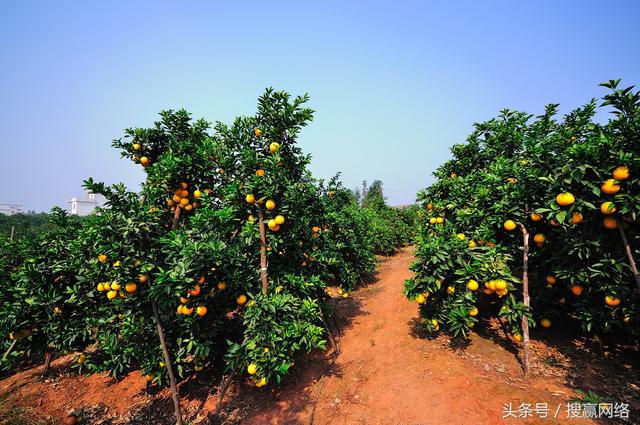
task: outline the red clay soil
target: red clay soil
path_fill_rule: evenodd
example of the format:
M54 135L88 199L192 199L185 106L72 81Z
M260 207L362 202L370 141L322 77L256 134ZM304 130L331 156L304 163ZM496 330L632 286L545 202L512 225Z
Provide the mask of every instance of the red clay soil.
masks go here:
M630 402L632 423L637 422L640 396L639 369L626 353L589 350L567 337L557 337L557 344L532 340L532 370L530 378L523 379L519 351L501 332L495 321L489 322L494 328L471 336L469 344L461 346L443 334L431 340L420 328L417 306L402 295L403 281L411 276L408 266L412 260L412 250L406 247L396 256L382 259L375 282L354 292L348 299L336 298L335 323L342 331L337 337L340 353L334 357L329 352L300 356L291 374L279 389L271 385L259 390L242 383L232 384L225 398L223 415L217 419L214 415L219 375L204 374L182 384L180 388L183 411L190 424L392 424L396 425L443 424L458 425L588 423L598 422L582 419L566 419L566 402L576 396L571 387L595 389L620 401ZM78 376L65 369L73 357L67 356L54 362L53 378L43 380L41 367L18 373L0 382L0 407L27 407L34 418L50 418L58 424L70 409L80 413L85 424L172 424L172 409L167 389L150 396L145 391L145 382L138 372L133 372L120 381L112 381L106 375ZM516 418L502 419L504 403L511 403L516 410L521 403L548 403L550 418ZM559 405L558 419L553 418Z

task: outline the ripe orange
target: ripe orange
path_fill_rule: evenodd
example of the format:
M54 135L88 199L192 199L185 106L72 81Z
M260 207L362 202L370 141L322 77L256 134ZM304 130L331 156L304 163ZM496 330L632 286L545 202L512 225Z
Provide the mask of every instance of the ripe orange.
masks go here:
M450 176L452 179L457 177L457 174L455 173L451 173Z
M198 199L202 196L202 192L199 190L195 190L193 193L194 198Z
M475 241L474 240L470 240L468 243L468 248L475 248L477 245Z
M189 199L187 198L181 198L180 200L180 204L181 206L185 206L189 204Z
M321 228L318 226L313 226L312 229L313 232L316 233L320 232Z
M181 182L180 185L180 189L186 189L188 188L188 184L185 182Z
M614 203L609 201L608 201L601 203L600 209L601 213L607 215L614 214L617 210Z
M617 219L613 216L608 216L603 219L603 226L608 229L616 229L618 226Z
M250 363L247 368L247 372L248 374L253 375L257 373L258 366L254 363Z
M556 202L561 206L567 206L571 205L575 202L575 198L574 195L569 192L562 192L556 196Z
M478 282L472 279L470 279L467 283L467 288L472 291L476 291L477 290L479 286Z
M154 378L154 376L150 374L149 375L145 375L145 381L148 382L152 382Z
M222 281L220 281L219 283L218 281L217 288L220 290L224 290L228 287L227 286L226 282Z
M513 339L517 342L522 342L523 338L521 334L517 333L515 334L513 334Z
M183 304L187 304L189 300L186 298L181 296L180 298L180 302Z
M185 306L186 305L180 304L177 308L176 313L179 315L183 314Z
M264 176L265 172L265 170L263 169L259 169L257 170L256 170L255 174L259 177L260 177Z
M190 295L195 296L199 295L201 291L201 289L200 285L196 284L192 289L188 291Z
M121 289L121 285L116 281L115 281L111 283L111 290L117 291Z
M552 323L550 319L546 318L544 318L540 320L540 323L542 327L547 328L551 327Z
M270 230L275 230L278 225L275 220L276 219L270 219L267 224Z
M456 236L458 239L462 241L466 239L466 235L463 233L458 233Z
M539 244L543 244L546 240L546 236L544 234L540 233L534 235L534 241Z
M434 217L433 217L429 219L429 223L431 224L435 224L437 223L437 219Z
M545 280L546 280L547 283L553 285L551 284L555 284L557 280L556 279L554 276L551 275L547 275Z
M238 296L236 300L238 305L244 305L247 301L247 296L243 294L239 296Z
M555 227L561 226L560 225L560 223L554 219L553 218L550 222L551 225Z
M494 282L496 292L497 290L502 291L506 289L508 285L506 281L502 279L496 279Z
M617 184L616 180L612 179L607 179L606 181L602 183L601 188L602 192L606 194L613 194L617 193L620 189L621 188L619 184Z
M267 380L266 377L262 377L258 382L255 383L256 387L260 388L266 385L267 384Z
M113 300L117 295L117 291L113 290L111 290L107 292L107 297L109 300Z
M570 287L570 291L576 296L580 296L583 292L584 291L584 287L578 284L575 284Z
M137 290L137 284L132 282L129 283L125 285L125 289L127 293L135 293Z
M420 304L423 304L426 300L426 299L423 294L419 294L415 297L415 301Z
M469 315L472 316L477 316L478 312L478 309L475 307L474 307L469 311Z
M255 201L255 196L252 194L247 194L245 198L246 202L250 204L253 204Z
M263 133L261 129L257 128L254 131L256 137L261 137Z
M437 217L436 219L436 223L438 224L442 224L444 222L444 218L442 217Z
M275 220L276 224L281 225L285 223L285 219L284 216L280 215L277 215L275 218Z
M510 177L511 178L507 178L506 181L511 184L515 184L519 181L516 178Z
M207 314L207 307L202 305L196 308L196 314L201 317Z
M111 284L108 282L104 282L103 285L104 290L107 291L111 290Z
M172 199L174 203L180 203L180 202L182 198L178 195L174 195Z
M138 281L143 284L147 282L148 280L148 275L146 274L140 274L138 277Z
M275 201L271 200L267 200L265 206L267 210L273 210L276 206L276 205Z
M252 224L253 222L254 224L255 219L256 218L252 215L249 215L247 219L248 222Z
M150 163L149 157L143 156L141 157L140 158L140 163L143 167L147 167Z
M429 210L433 210L434 206L432 203L428 203L430 204L427 204L427 209Z
M132 149L135 151L139 151L141 147L140 144L136 143L135 142L132 146Z
M98 283L97 285L97 289L99 292L103 292L104 290L104 288L103 283Z
M613 171L612 175L614 179L619 180L626 180L630 177L630 173L628 167L626 166L619 166Z
M99 254L98 256L98 260L100 263L104 263L107 259L107 256L104 254Z
M348 292L344 292L342 295L342 298L345 299L349 297L349 293Z
M194 309L195 308L191 307L183 306L183 314L188 316L192 314Z
M537 222L541 221L543 217L543 216L534 212L535 213L531 213L530 217L532 221Z
M614 307L618 306L621 302L621 299L617 297L609 295L608 294L605 298L605 303L609 306Z
M274 153L278 151L280 147L280 144L276 142L272 142L269 147L269 151L272 153Z
M577 212L573 212L572 215L571 220L571 224L577 224L583 221L583 217L581 213Z
M512 220L506 220L503 225L504 229L508 231L513 231L516 227L516 223Z
M455 288L452 286L448 286L447 289L447 294L451 295L455 293Z

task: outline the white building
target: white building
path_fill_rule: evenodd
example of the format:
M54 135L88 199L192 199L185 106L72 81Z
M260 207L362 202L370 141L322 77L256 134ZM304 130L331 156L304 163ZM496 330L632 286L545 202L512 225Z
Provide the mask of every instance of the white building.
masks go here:
M1 203L0 204L0 214L11 215L16 214L23 213L23 206L19 204Z
M106 200L102 195L86 192L85 197L83 198L78 198L74 197L69 200L69 215L75 215L84 216L88 215L97 207L103 206Z

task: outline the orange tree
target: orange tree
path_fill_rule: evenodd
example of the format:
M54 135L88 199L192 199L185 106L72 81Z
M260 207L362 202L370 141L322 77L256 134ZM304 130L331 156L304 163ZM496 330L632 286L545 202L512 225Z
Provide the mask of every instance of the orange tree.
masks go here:
M98 350L86 359L85 364L90 371L105 370L118 374L132 367L141 367L150 380L172 385L177 414L180 418L175 381L219 360L224 352L229 371L245 371L257 388L282 379L292 365L295 352L325 347L325 325L322 310L327 297L325 290L327 282L348 279L345 285L352 285L361 274L371 270L373 263L368 244L359 242L337 249L331 245L335 237L345 239L365 224L344 212L352 205L336 204L342 189L330 186L328 192L307 172L308 159L296 145L297 133L312 119L312 111L305 107L306 97L291 98L286 93L269 90L260 99L256 116L239 118L231 125L217 124L210 135L208 122L191 120L185 111L162 113L162 120L150 129L129 129L125 137L113 143L126 157L144 166L147 176L140 195L119 186L109 188L89 180L85 187L108 198L108 206L89 219L82 233L82 254L88 264L80 275L87 294L101 310L96 319L87 319L97 330Z
M550 105L545 114L534 120L527 114L505 111L496 119L478 125L466 143L452 147L454 158L436 171L438 181L418 195L424 207L420 214L421 226L416 261L412 267L417 275L406 283L405 292L409 298L418 301L428 330L437 331L442 323L453 333L462 335L477 322L476 316L481 311L502 316L511 326L511 337L517 342L525 340L525 358L528 327L536 316L543 328L551 326L553 317L567 314L577 318L587 331L594 331L595 322L599 331L610 331L626 321L630 325L637 309L628 295L635 284L631 272L635 263L626 261L621 242L602 229L602 218L591 213L596 209L594 197L600 197L605 176L618 169L618 178L631 174L638 156L637 145L619 143L620 118L603 125L595 125L592 119L595 107L593 102L569 115L559 122L553 119L557 105ZM630 187L625 210L630 231L638 199ZM579 281L597 288L591 297L584 297ZM637 100L635 106L627 108L623 116L637 116ZM629 304L619 309L618 295L627 297ZM628 90L616 92L627 100L635 96ZM609 95L607 102L619 109ZM571 159L579 153L579 161Z
M3 257L2 308L3 316L1 324L3 334L8 335L11 344L3 356L3 363L10 359L11 351L16 344L20 344L22 352L43 351L47 354L45 362L45 370L48 368L52 353L57 350L78 350L84 348L90 340L90 330L85 321L91 301L82 298L81 288L77 278L78 261L76 248L80 222L56 207L50 215L48 229L29 241L25 240L6 245Z

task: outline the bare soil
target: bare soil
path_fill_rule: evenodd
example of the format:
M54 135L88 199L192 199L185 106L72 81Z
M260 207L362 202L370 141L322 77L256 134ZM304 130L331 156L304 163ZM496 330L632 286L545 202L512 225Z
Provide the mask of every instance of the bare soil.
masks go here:
M281 387L251 388L243 382L234 382L225 396L223 413L214 415L220 374L210 371L181 384L182 407L190 424L378 424L408 425L429 424L553 424L557 423L584 424L605 423L589 419L566 418L566 402L583 396L575 390L591 390L604 400L631 403L630 423L638 423L640 408L640 360L636 347L609 347L581 338L575 338L572 329L554 328L547 332L535 331L532 337L532 373L525 379L522 374L520 348L507 338L496 320L485 320L465 343L442 334L433 339L424 333L419 322L417 306L402 295L403 281L411 276L408 266L412 260L412 248L405 248L395 256L381 259L376 278L372 283L352 293L348 299L336 298L333 324L340 352L314 353L299 358L292 374ZM72 411L80 415L80 424L172 424L172 408L168 390L149 391L139 372L132 372L117 382L105 375L79 376L68 370L72 355L54 360L53 370L44 376L41 366L18 373L0 382L0 410L16 414L0 416L0 425L59 423ZM543 420L534 409L533 418L503 418L506 403L511 403L516 415L521 404L547 403L549 417Z

